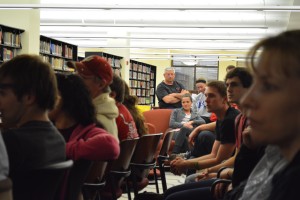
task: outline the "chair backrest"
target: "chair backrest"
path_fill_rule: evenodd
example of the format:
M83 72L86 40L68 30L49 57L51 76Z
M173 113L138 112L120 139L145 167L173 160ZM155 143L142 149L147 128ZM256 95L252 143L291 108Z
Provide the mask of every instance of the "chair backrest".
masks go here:
M138 191L144 188L148 185L149 181L147 178L150 169L152 169L155 167L156 159L154 159L155 153L157 149L158 144L161 139L162 135L162 133L157 133L159 134L148 134L141 137L140 138L138 142L133 156L131 162L131 172L130 181L132 181L135 197L138 193Z
M107 183L105 187L101 192L101 198L108 199L115 199L119 198L122 194L122 191L121 186L123 182L124 179L129 176L131 172L130 167L130 162L137 144L139 138L134 138L136 139L130 139L124 140L120 142L120 154L117 160L113 161L111 164L109 172L106 179Z
M145 121L144 125L145 123L145 127L147 127L147 130L149 134L157 133L156 130L156 129L154 125L150 123L146 123Z
M8 177L7 179L1 180L0 183L0 199L3 200L13 200L12 193L12 183L10 179Z
M104 177L106 169L108 162L106 161L95 161L92 166L85 181L85 183L97 183L102 181Z
M62 199L67 200L71 200L78 199L79 196L81 192L81 189L86 178L92 166L93 162L94 161L86 160L85 160L81 159L83 160L78 160L74 162L74 164L72 168L67 175L66 186L62 189L66 188Z
M140 138L136 138L134 139L130 139L124 140L120 142L120 154L117 160L113 161L112 165L111 170L120 171L124 171L129 169L130 163L132 157L138 141L139 139Z
M162 133L157 133L159 134L151 134L145 135L141 137L140 138L138 142L133 156L131 160L132 163L138 163L145 164L149 163L153 161L155 152L159 141L162 135Z
M143 112L143 114L146 123L150 123L154 125L157 133L165 133L169 126L170 117L172 112L172 109L154 109L156 110L151 110Z
M174 131L170 130L171 131L167 131L164 136L163 141L161 148L159 152L159 155L164 156L166 156L168 152L170 146L174 133Z
M16 172L12 178L13 182L13 198L17 200L18 199L26 199L37 200L41 199L46 200L52 200L56 194L58 189L62 182L64 175L67 170L71 168L73 164L72 159L67 161L60 162L41 167L41 168L28 171Z

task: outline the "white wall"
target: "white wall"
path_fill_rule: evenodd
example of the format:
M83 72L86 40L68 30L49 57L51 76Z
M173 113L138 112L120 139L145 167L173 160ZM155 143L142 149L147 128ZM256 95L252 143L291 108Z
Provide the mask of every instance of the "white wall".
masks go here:
M6 25L12 27L23 29L26 31L22 34L21 42L22 44L22 50L19 52L22 53L39 54L39 47L40 25L40 11L37 9L34 10L32 9L28 10L1 10L0 15L0 24ZM1 0L1 1L0 8L2 4L37 4L41 1L37 0Z

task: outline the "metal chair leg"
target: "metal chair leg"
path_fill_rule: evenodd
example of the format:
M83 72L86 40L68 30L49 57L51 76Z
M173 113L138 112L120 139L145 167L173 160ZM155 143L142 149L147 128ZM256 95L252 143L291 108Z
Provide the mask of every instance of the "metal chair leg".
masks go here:
M162 160L158 160L161 177L162 185L163 192L165 192L167 190L167 186L165 172L164 165Z
M153 169L154 174L154 178L156 187L156 191L158 195L159 193L158 180L157 174L156 171L156 165Z

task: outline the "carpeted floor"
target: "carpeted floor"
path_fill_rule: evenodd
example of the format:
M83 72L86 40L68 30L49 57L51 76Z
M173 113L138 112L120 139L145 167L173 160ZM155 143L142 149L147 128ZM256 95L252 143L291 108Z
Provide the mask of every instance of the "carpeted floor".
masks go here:
M167 187L169 188L176 185L183 184L185 179L185 175L180 176L176 176L174 175L170 172L166 172ZM150 192L155 192L156 194L156 189L155 184L151 184L146 187L146 188L141 191L138 192L141 193L145 191ZM128 200L128 198L127 194L123 194L122 197L119 198L119 200ZM160 179L158 182L159 188L159 192L162 193L162 187ZM131 196L133 200L134 196L132 192L131 195Z

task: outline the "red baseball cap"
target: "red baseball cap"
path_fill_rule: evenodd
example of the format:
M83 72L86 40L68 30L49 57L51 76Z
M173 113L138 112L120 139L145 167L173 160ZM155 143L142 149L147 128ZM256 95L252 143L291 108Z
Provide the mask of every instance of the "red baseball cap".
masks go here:
M83 60L80 62L71 62L69 61L66 63L68 67L76 69L79 75L90 76L95 76L99 78L104 81L106 85L112 84L111 83L113 79L113 74L112 69L110 65L105 59L101 57L96 55L92 55L92 56L87 57Z

